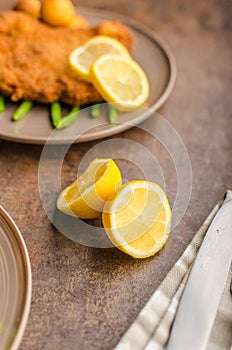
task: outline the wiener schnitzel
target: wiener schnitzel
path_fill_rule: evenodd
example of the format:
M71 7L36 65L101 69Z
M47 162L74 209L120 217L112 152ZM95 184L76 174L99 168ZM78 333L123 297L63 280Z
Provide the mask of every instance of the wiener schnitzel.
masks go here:
M43 103L50 103L54 101L61 101L71 105L83 105L94 102L102 101L103 99L95 89L92 84L82 80L73 72L69 66L68 56L72 50L81 45L90 38L96 35L104 35L112 37L120 41L130 51L133 45L133 38L129 29L119 22L113 21L107 21L97 26L85 29L69 28L54 28L21 12L11 11L0 13L0 91L4 94L10 97L11 101L26 100L31 100Z

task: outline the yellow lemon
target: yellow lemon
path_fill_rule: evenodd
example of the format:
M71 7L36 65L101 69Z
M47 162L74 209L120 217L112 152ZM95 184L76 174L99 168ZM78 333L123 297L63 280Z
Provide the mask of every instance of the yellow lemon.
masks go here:
M89 81L91 80L90 73L90 68L95 61L101 56L108 53L111 53L123 56L124 57L129 57L129 53L125 47L117 40L106 36L99 35L94 37L90 39L84 44L72 51L69 57L69 61L70 65L74 71L76 71L78 75L84 79Z
M105 204L102 215L103 225L109 238L116 247L135 258L145 258L153 255L163 247L169 236L171 225L171 209L166 195L159 185L151 182L140 180L131 181L121 187L113 201Z
M86 170L69 186L62 191L57 201L57 208L66 214L84 219L96 218L102 211L105 201L110 200L115 196L117 188L121 185L122 181L120 170L114 161L106 158L100 159L97 158L90 162Z
M141 105L145 102L149 94L149 83L146 74L139 64L130 58L112 54L108 54L102 56L95 61L90 70L92 83L104 99L109 102L115 102L120 110L129 110Z

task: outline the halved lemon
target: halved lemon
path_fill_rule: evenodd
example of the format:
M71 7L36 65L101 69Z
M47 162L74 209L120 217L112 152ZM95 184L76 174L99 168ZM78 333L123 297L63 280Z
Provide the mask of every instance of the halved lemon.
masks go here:
M145 258L153 255L159 251L164 245L168 239L171 227L171 209L166 194L157 184L143 180L136 180L127 183L121 187L113 201L105 204L102 215L103 225L108 236L114 245L127 254L135 258Z
M105 36L98 35L90 39L84 44L72 51L69 57L69 62L74 71L81 77L86 80L91 81L90 72L90 68L95 61L101 56L105 54L110 54L108 53L120 55L124 57L130 57L128 50L118 40Z
M89 219L98 217L102 211L106 200L111 200L115 195L118 187L121 186L122 180L121 174L119 169L115 162L111 159L104 158L102 159L97 158L90 162L86 170L69 186L62 191L57 201L57 208L66 214L84 219Z
M122 110L128 110L133 109L143 104L149 96L149 83L146 74L139 64L130 58L112 54L108 54L102 56L96 60L96 62L92 65L90 70L92 83L104 99L109 102L113 102L117 103L117 107Z

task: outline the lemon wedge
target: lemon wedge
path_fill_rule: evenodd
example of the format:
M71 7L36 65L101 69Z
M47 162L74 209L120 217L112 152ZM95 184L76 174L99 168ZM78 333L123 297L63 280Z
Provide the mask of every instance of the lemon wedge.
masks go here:
M90 162L86 170L69 186L64 189L59 196L57 202L57 208L66 214L84 219L96 218L102 211L106 200L110 200L115 196L117 188L121 185L122 179L120 171L114 160L106 158L97 158Z
M98 35L90 39L84 44L72 51L69 57L69 61L70 65L75 72L81 77L86 80L91 81L90 72L90 68L95 61L101 56L105 54L110 54L108 53L120 55L124 57L131 57L128 51L118 40L105 36Z
M121 250L135 258L145 258L153 255L159 251L165 244L169 236L171 225L171 209L166 194L157 184L143 180L137 180L128 182L120 188L116 196L112 202L106 202L102 215L103 225L108 236L114 245Z
M112 54L106 54L108 55L103 55L95 61L90 70L92 83L105 100L109 102L115 102L120 110L131 110L143 104L149 96L149 83L146 74L139 64L130 58Z

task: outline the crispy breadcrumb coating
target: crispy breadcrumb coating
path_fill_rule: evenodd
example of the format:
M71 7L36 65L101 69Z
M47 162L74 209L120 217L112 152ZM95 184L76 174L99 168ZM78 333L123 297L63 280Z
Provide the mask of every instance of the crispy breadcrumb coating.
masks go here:
M92 84L82 80L70 69L68 58L71 51L84 43L90 38L97 35L106 35L118 39L131 52L133 44L133 38L129 29L124 25L119 22L107 21L95 27L83 29L73 28L54 28L21 12L13 11L0 13L0 90L13 101L24 100L31 100L43 103L50 103L54 101L60 101L72 105L83 105L103 100Z

